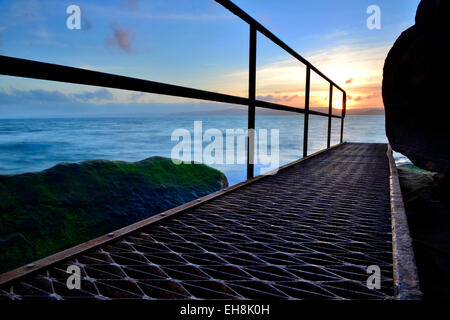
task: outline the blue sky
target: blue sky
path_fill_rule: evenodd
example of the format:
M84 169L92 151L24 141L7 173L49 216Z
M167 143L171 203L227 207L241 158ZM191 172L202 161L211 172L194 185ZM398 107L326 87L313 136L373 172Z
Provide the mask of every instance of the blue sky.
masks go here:
M248 26L212 0L139 0L87 1L25 0L9 1L1 0L0 5L0 54L61 64L244 96L247 90L248 42ZM294 49L307 58L349 92L349 107L382 107L380 87L383 62L388 50L402 31L412 25L419 0L330 0L302 1L234 0L235 3L263 24ZM139 112L190 111L205 105L191 101L154 95L43 81L0 76L0 117L120 112L124 110ZM258 56L257 93L260 98L301 107L303 99L304 69L301 65L263 37L258 36ZM69 30L66 26L66 7L76 3L81 9L81 30ZM369 30L366 26L367 6L377 4L381 10L381 30ZM312 84L315 89L312 101L319 107L327 91L323 83L318 80Z

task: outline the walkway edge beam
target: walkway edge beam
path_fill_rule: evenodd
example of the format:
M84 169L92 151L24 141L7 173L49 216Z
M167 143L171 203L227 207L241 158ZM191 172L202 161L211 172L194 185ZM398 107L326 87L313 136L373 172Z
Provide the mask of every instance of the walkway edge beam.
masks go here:
M423 296L422 292L420 288L419 280L409 228L399 181L398 171L394 160L391 146L388 144L387 156L389 161L390 173L390 199L392 227L393 266L395 298L399 300L421 300Z

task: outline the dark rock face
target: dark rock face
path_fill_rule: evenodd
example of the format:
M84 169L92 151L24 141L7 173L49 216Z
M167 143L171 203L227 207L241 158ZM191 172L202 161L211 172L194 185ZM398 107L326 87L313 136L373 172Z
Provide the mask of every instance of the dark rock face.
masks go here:
M419 274L420 285L424 295L424 299L435 300L450 299L450 245L450 197L450 177L445 174L425 171L411 165L402 165L398 169L401 187L410 231L413 242L414 253Z
M405 155L417 166L427 170L446 173L450 173L450 41L450 0L422 0L418 8L416 16L416 24L402 33L390 51L385 61L382 90L386 116L386 134L393 149Z
M175 165L169 158L153 157L135 163L116 161L97 160L78 163L64 163L41 172L16 175L0 175L0 273L12 269L102 235L221 189L229 185L224 174L217 170L202 164L185 164Z

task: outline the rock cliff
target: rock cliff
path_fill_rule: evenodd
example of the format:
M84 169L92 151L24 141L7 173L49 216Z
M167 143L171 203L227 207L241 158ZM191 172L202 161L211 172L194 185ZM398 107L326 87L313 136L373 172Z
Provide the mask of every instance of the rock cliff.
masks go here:
M384 67L382 90L386 117L386 134L393 149L405 155L418 167L432 171L446 173L450 173L450 119L448 115L450 108L449 82L450 72L450 20L448 16L450 12L450 0L422 0L417 11L415 25L403 32L397 40L387 56Z

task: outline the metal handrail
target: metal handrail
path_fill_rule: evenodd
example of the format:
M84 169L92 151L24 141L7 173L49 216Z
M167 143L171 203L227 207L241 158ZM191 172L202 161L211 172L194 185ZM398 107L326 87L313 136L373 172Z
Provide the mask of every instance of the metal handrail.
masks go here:
M248 106L248 120L247 161L247 179L254 178L254 157L253 153L254 139L254 133L255 125L255 108L258 107L304 114L304 131L303 156L307 157L309 115L328 116L328 125L327 148L330 148L331 126L331 118L341 118L340 142L343 142L344 119L346 112L346 92L305 59L258 22L229 0L214 0L249 24L250 31L249 42L249 89L248 98L202 90L153 81L129 77L72 67L0 55L0 74L5 75L87 85L166 95L180 97ZM305 107L300 108L256 99L256 63L257 35L258 31L301 62L306 65ZM329 113L309 110L311 69L330 84L329 107ZM332 114L332 97L333 87L343 92L343 108L340 116Z
M218 3L246 22L251 26L252 26L259 32L264 35L269 39L291 55L304 64L328 82L333 84L336 88L343 92L346 92L326 76L318 69L294 50L276 36L266 28L253 18L244 11L237 6L230 0L214 0Z

